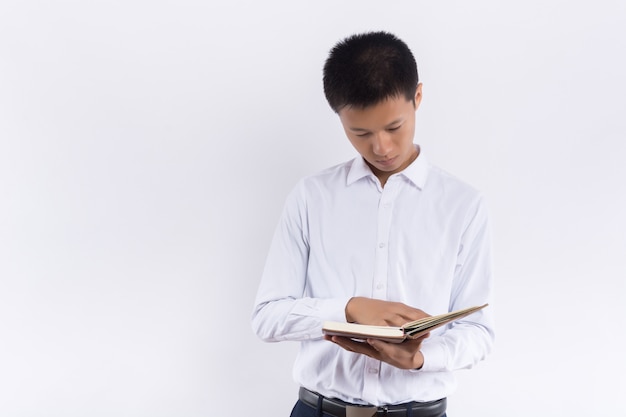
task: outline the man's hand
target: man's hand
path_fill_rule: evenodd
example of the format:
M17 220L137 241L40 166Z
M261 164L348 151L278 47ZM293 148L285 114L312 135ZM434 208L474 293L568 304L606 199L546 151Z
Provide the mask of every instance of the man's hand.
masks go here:
M345 308L346 321L362 324L388 326L401 326L408 322L430 316L425 312L402 303L374 299L362 297L353 297L347 304Z
M358 342L347 337L331 336L325 336L326 340L332 341L344 349L353 352L363 354L402 369L418 369L423 366L424 358L420 350L421 344L428 334L416 339L408 339L401 343L390 343L375 339L369 339L365 342ZM347 321L361 324L399 327L410 321L431 316L421 310L402 303L361 297L354 297L346 304L345 311Z
M408 339L401 343L392 343L374 339L369 339L365 342L361 342L355 341L347 337L332 336L325 336L326 340L332 341L344 349L349 351L366 355L375 359L383 361L391 365L401 369L419 369L423 366L424 358L420 351L421 343L429 335L428 334L416 339Z

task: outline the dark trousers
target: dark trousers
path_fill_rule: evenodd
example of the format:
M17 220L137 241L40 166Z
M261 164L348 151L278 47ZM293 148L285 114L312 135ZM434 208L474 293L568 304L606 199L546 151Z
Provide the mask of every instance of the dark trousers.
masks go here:
M297 401L291 413L290 417L334 417L320 411L306 404L301 401ZM446 417L445 413L440 417Z

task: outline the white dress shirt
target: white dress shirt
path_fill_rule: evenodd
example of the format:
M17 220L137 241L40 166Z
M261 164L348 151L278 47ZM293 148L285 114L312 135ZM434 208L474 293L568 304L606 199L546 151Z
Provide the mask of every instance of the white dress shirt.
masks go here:
M352 403L377 405L436 400L450 395L456 386L453 371L474 366L490 352L494 340L491 259L491 247L486 206L479 192L440 169L430 165L421 153L417 159L402 172L392 175L383 187L361 157L302 179L288 197L271 245L258 291L252 318L253 331L263 340L271 342L289 340L302 342L292 371L296 382L313 391ZM346 351L323 337L321 329L324 320L345 321L345 306L353 295L400 302L434 315L458 309L490 303L488 307L449 326L434 330L421 346L425 361L421 370L402 370L366 356Z

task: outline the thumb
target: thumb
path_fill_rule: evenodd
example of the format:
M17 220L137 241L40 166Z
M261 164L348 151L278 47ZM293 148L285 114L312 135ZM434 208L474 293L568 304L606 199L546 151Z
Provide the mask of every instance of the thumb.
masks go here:
M386 343L380 340L376 339L367 339L367 343L377 351L380 352L384 350Z

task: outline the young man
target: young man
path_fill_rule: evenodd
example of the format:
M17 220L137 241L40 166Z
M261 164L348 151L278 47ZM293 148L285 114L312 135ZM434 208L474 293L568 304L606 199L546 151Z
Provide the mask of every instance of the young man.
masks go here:
M492 306L433 332L426 337L397 344L374 340L361 342L339 337L324 337L321 329L324 320L398 326L414 319L492 302L491 250L485 201L476 190L429 163L414 140L415 114L422 99L422 86L418 80L417 67L411 51L403 41L385 31L353 35L334 46L324 66L324 91L331 108L337 113L349 140L361 156L301 180L289 196L272 242L258 292L251 325L258 336L265 341L300 341L300 349L292 374L302 388L291 416L368 416L385 413L397 416L445 416L446 398L455 388L454 370L473 367L490 352L494 339Z

